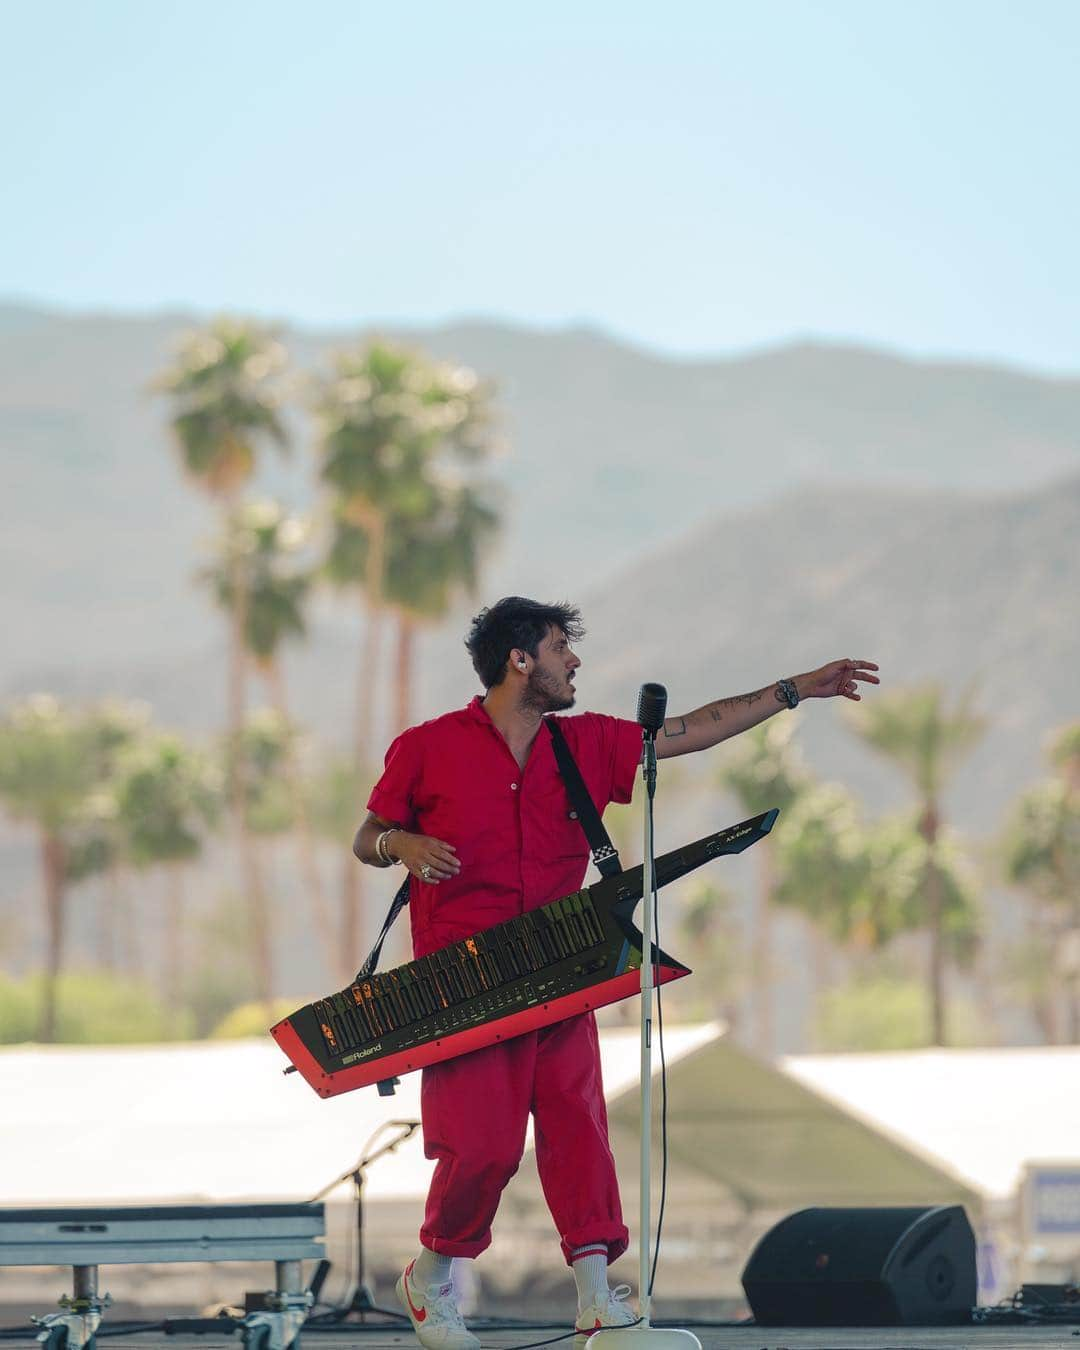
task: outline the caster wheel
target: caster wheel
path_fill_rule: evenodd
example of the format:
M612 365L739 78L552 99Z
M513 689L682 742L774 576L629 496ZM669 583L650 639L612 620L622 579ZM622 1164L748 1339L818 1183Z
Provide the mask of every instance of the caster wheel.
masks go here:
M246 1350L269 1350L270 1338L270 1328L266 1326L257 1326L255 1327L244 1327L243 1332L243 1345Z

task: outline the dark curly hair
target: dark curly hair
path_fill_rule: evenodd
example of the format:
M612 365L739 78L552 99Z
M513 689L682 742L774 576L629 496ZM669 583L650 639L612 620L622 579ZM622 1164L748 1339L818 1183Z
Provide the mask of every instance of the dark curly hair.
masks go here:
M518 596L502 598L491 607L483 609L473 620L465 640L474 668L487 690L502 682L511 649L519 648L535 658L538 647L552 627L560 629L572 643L579 640L584 634L579 608L567 604L547 605Z

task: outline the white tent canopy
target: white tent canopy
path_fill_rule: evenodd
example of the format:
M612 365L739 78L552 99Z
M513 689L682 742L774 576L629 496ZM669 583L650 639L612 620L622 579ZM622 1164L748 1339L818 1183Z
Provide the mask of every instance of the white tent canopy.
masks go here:
M988 1201L1002 1201L1013 1198L1027 1163L1037 1161L1080 1162L1080 1047L944 1049L903 1052L792 1056L780 1061L783 1071L854 1117L952 1173Z
M420 1074L406 1075L393 1097L381 1098L373 1087L323 1100L296 1074L282 1076L286 1061L274 1042L259 1040L122 1047L12 1047L0 1052L0 1203L15 1206L173 1201L207 1202L260 1199L307 1200L356 1163L367 1141L385 1121L419 1118ZM419 1132L371 1168L365 1195L374 1201L424 1196L433 1165L424 1158ZM633 1087L639 1079L639 1045L636 1027L602 1032L601 1049L605 1088L609 1097ZM667 1028L665 1036L669 1065L718 1036L720 1027L710 1024Z
M354 1165L372 1134L388 1120L419 1118L419 1074L407 1075L392 1098L380 1098L372 1087L323 1101L296 1075L282 1076L285 1060L273 1042L257 1041L123 1047L12 1047L0 1050L0 1197L5 1205L78 1204L309 1198ZM777 1091L786 1077L991 1202L1012 1196L1028 1161L1080 1161L1080 1048L950 1050L788 1057L778 1066ZM431 1170L417 1134L371 1168L366 1193L372 1201L417 1198L425 1194ZM622 1097L616 1116L626 1117L638 1075L638 1033L634 1027L601 1032L605 1089L610 1102ZM719 1025L669 1026L665 1034L669 1069L683 1061L692 1077L708 1070L701 1054L722 1037ZM718 1100L737 1107L746 1081L727 1069L711 1090ZM673 1116L684 1096L678 1070L671 1079Z

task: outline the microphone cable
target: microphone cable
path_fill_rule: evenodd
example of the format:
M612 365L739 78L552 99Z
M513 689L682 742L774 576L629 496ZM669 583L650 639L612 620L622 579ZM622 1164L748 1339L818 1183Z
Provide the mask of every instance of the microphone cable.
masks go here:
M656 982L659 963L654 963L653 974L657 1019L657 1037L660 1057L661 1103L661 1185L656 1228L656 1234L647 1295L652 1299L660 1249L665 1208L668 1165L668 1127L667 1122L668 1100L662 1005L662 986ZM652 874L652 892L649 902L653 908L653 938L656 951L660 952L658 892L654 868ZM651 797L646 797L646 809L652 812L653 803ZM642 1128L651 1128L651 1120L642 1123ZM648 959L653 959L650 951Z

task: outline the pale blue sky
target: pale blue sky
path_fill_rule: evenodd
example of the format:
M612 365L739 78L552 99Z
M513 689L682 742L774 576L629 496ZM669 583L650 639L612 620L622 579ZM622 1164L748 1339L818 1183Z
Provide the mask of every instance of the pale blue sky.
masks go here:
M721 352L808 335L871 341L919 354L988 357L1051 370L1080 372L1080 189L1078 175L1080 4L983 0L666 3L384 3L254 0L0 0L0 135L6 203L0 221L0 295L77 307L229 309L333 326L487 315L546 325L586 322L647 346L680 353Z

